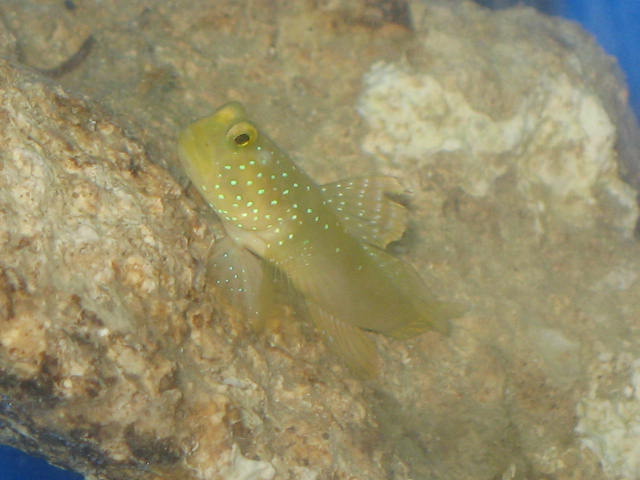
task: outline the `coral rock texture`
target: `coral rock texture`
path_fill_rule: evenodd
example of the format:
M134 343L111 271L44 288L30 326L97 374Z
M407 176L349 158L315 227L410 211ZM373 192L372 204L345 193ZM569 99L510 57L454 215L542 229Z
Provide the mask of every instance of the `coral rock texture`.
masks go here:
M272 1L74 2L6 0L0 8L0 107L0 441L40 454L91 479L278 480L458 479L462 480L552 478L560 480L634 478L640 425L638 388L640 251L633 233L638 211L633 188L639 186L638 128L625 103L625 89L610 58L577 26L521 8L492 12L465 1ZM469 307L446 338L431 332L404 343L376 336L383 364L381 377L365 383L352 378L293 309L284 306L268 332L256 335L216 290L206 271L207 259L222 229L209 208L184 184L174 151L178 129L229 99L242 100L267 132L321 183L356 174L393 173L408 189L413 224L394 252L415 265L435 295Z
M149 162L140 144L128 136L99 109L2 62L0 93L2 100L2 161L0 168L0 371L2 440L30 451L38 450L60 463L97 478L274 479L275 465L287 461L288 468L327 468L334 461L330 445L349 433L365 432L358 403L344 386L330 387L307 381L304 366L289 366L291 374L268 379L270 356L252 349L247 340L247 329L222 319L209 289L198 280L212 236L169 173ZM327 406L303 402L312 390L327 402ZM284 456L276 459L271 447L281 448ZM375 476L376 468L366 464L362 469ZM282 441L298 447L283 450ZM239 363L235 360L242 351L246 357Z

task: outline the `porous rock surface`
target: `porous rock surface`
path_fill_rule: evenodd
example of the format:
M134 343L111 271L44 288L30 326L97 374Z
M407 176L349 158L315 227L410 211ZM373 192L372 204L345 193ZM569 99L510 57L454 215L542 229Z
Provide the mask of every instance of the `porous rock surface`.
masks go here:
M638 214L633 190L620 176L637 186L637 128L624 104L624 89L609 58L576 26L522 9L491 12L466 2L229 1L119 2L13 2L0 4L0 99L0 439L97 479L419 479L632 478L637 465L627 459L637 444L637 384L640 252L632 232ZM184 182L173 149L179 128L230 98L243 101L273 138L320 182L360 173L392 173L409 189L413 227L394 251L416 266L436 295L469 306L448 338L431 333L403 342L376 337L384 365L379 379L362 383L336 362L313 331L285 308L278 327L257 336L215 291L204 266L219 230L216 218ZM73 54L89 34L96 42L85 60L52 80L44 77Z

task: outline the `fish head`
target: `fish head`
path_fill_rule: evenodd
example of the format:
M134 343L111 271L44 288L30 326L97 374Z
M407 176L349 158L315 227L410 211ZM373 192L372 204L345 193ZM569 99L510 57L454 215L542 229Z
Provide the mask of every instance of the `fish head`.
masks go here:
M267 136L261 133L256 125L248 119L244 107L235 101L222 106L212 115L195 122L184 130L179 139L179 154L185 172L208 203L221 217L225 223L244 230L257 231L267 230L274 227L275 220L282 219L287 207L283 198L290 190L288 186L291 181L287 172L295 168L291 162Z

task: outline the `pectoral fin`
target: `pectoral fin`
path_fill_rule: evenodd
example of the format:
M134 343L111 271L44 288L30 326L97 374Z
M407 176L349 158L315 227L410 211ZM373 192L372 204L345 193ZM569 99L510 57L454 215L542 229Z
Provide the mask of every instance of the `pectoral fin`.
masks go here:
M213 278L217 287L222 291L232 305L238 307L255 329L259 330L263 327L265 319L274 307L273 301L275 288L274 273L272 267L246 249L238 246L230 237L226 237L215 245L213 254L209 262L208 272Z
M390 242L400 239L406 229L408 215L405 207L393 200L392 195L400 195L405 192L397 179L387 176L362 176L343 180L327 184L321 187L326 204L336 211L345 228L349 234L363 241L380 248L385 248Z

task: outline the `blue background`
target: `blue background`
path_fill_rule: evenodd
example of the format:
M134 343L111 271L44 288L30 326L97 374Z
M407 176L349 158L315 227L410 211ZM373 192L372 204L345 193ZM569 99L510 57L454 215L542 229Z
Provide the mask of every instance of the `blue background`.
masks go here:
M38 458L32 457L18 450L5 446L0 446L0 480L83 480L83 476L54 467L43 460Z
M607 52L617 57L630 85L630 100L637 116L640 112L640 58L638 51L640 44L640 0L525 0L521 1L505 0L477 0L479 3L496 8L507 6L510 4L523 3L535 6L546 13L565 17L582 23L585 28L594 34ZM37 458L32 457L10 447L0 446L0 480L82 480L83 476L56 468Z
M619 62L627 77L630 89L630 102L637 116L640 116L640 0L558 0L557 11L552 12L581 23L583 27L595 35L599 42L608 53L617 57Z

